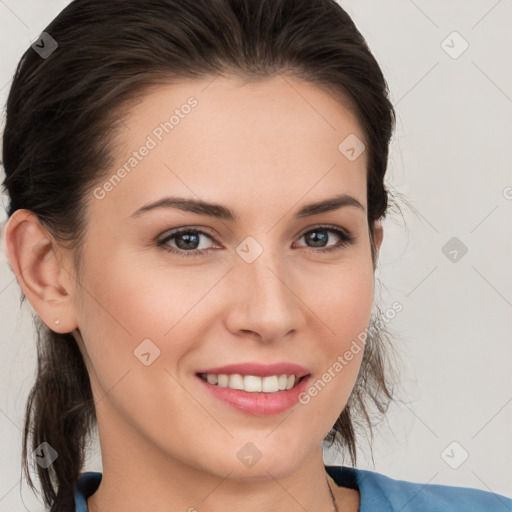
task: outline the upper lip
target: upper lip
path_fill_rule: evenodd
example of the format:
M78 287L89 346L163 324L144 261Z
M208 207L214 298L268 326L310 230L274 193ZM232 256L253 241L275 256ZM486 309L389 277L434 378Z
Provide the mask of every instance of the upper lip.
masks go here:
M200 370L196 373L215 374L225 374L229 375L233 374L250 375L262 377L287 374L285 375L294 375L299 378L308 375L310 372L304 367L296 364L283 362L284 363L267 364L263 364L252 362L233 364L220 367L211 368Z

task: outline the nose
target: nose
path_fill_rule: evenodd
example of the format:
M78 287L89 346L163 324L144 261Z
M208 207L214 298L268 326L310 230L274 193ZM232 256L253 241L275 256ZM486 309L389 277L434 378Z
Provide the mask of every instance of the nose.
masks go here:
M248 263L240 259L229 275L229 286L232 292L226 323L228 330L237 336L251 334L264 343L275 342L301 329L305 322L304 315L305 304L301 296L301 291L297 282L293 277L292 269L286 269L278 255L273 255L268 251L264 251L262 255L252 263Z

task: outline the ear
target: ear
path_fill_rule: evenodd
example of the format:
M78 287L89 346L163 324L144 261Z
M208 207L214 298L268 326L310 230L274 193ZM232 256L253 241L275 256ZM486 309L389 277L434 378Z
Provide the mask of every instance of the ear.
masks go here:
M382 220L380 219L375 222L374 227L374 239L375 247L377 252L379 251L382 243L383 237L383 229Z
M379 253L383 238L383 230L382 219L378 219L380 220L375 221L373 231L373 240L372 244L374 248L373 267L375 272L377 264Z
M55 240L39 221L34 213L25 209L21 209L14 212L5 226L5 244L9 261L17 280L25 295L40 318L51 330L62 333L73 331L77 326L71 295L73 282L72 269L65 267L63 256Z

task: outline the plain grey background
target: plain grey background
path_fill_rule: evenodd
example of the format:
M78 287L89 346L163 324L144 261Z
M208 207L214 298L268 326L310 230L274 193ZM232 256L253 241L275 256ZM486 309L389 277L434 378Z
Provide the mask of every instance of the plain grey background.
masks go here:
M512 360L512 172L512 2L508 0L386 0L344 0L339 3L349 12L368 42L387 78L398 117L387 180L392 192L405 197L410 206L399 200L404 216L391 213L384 224L384 240L377 272L376 300L383 311L399 300L404 309L388 324L398 336L395 344L402 360L402 403L394 404L375 436L373 462L367 445L362 439L359 466L405 480L479 488L512 496L512 376L509 368ZM26 398L33 381L35 369L35 343L30 306L19 307L20 290L8 266L3 243L0 252L0 511L43 510L24 482L21 487L21 431ZM0 97L3 112L13 71L23 52L69 1L59 0L0 0ZM97 451L88 459L86 470L102 470ZM328 451L324 460L333 464L335 454ZM7 218L2 208L0 220Z

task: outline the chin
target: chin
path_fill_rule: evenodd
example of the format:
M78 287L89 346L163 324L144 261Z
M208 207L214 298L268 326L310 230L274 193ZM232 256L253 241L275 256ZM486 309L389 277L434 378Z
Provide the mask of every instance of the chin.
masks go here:
M267 443L263 447L264 441L259 442L255 440L254 442L246 441L238 443L234 451L229 447L215 457L216 462L208 465L210 470L223 479L229 474L230 480L249 481L261 481L268 480L271 476L277 479L284 478L295 471L303 464L307 454L302 451L304 447L304 441L300 440L295 446L286 446Z

